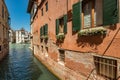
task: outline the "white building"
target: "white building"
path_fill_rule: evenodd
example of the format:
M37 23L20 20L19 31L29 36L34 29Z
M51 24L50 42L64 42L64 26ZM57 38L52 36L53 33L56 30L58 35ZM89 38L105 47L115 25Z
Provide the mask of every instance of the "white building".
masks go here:
M28 43L30 40L29 36L29 32L26 31L22 28L21 30L17 30L15 31L16 35L16 43Z
M16 38L15 37L15 30L14 32L11 28L9 31L9 43L15 43Z

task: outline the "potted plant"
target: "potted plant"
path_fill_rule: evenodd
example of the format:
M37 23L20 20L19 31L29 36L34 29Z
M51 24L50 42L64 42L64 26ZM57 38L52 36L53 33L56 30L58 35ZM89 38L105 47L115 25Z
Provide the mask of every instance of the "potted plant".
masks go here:
M56 37L58 41L63 42L65 37L65 34L63 33L59 33Z
M97 28L84 29L79 31L78 34L79 38L81 36L91 36L100 35L104 35L108 32L107 31L105 28L101 27L95 27Z

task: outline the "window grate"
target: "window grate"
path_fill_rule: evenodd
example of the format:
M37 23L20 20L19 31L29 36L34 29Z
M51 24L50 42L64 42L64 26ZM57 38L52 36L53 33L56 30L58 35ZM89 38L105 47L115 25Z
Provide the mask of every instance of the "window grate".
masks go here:
M60 61L65 62L65 51L63 50L59 50L60 53L59 56Z
M117 61L116 60L104 58L98 57L95 56L94 59L95 66L96 68L97 74L105 77L111 80L116 80L117 66Z

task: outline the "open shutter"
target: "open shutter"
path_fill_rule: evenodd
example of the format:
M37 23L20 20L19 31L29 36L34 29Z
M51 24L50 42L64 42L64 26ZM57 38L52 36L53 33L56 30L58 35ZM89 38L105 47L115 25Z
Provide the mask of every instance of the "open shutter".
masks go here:
M48 24L46 24L44 29L45 35L48 35Z
M103 25L107 25L114 24L118 22L118 11L117 4L117 0L103 0Z
M73 5L73 13L72 17L73 27L73 31L77 31L81 29L81 2L79 2Z
M64 33L67 33L67 15L64 15Z
M59 19L56 19L56 35L58 35L59 31Z

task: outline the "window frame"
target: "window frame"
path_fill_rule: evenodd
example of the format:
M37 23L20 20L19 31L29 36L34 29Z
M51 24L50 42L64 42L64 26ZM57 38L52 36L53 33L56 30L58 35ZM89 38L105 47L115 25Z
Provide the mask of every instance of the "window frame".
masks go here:
M45 3L46 11L47 13L48 10L48 2Z
M96 27L95 22L95 18L94 20L95 16L95 0L86 0L82 1L82 12L81 14L82 18L81 16L82 21L81 19L82 23L82 29L87 29L91 28ZM85 13L84 12L85 8L84 10L83 8L86 4L90 3L89 4L91 3L90 16L90 26L89 27L85 27L84 25L85 19L84 20L85 14L84 16ZM86 1L88 2L85 2ZM84 4L85 4L85 5L84 6Z
M59 50L59 62L64 63L65 63L65 50Z
M64 33L64 17L60 17L62 18L59 18L59 33Z
M96 69L97 74L104 77L108 79L110 79L114 80L115 79L116 80L117 78L117 60L106 58L95 56L94 57L94 62ZM112 74L112 75L111 76L111 74ZM114 78L113 79L113 77L114 77Z
M63 34L67 34L67 23L68 19L67 21L67 15L66 14L62 16L57 19L56 20L56 35L63 33ZM62 28L61 25L61 21L62 23ZM61 28L60 29L60 27L61 27ZM62 30L61 31L61 29L62 29Z
M0 53L2 50L2 46L0 44Z
M4 20L4 6L2 4L2 17Z
M44 16L44 8L41 8L41 16Z

